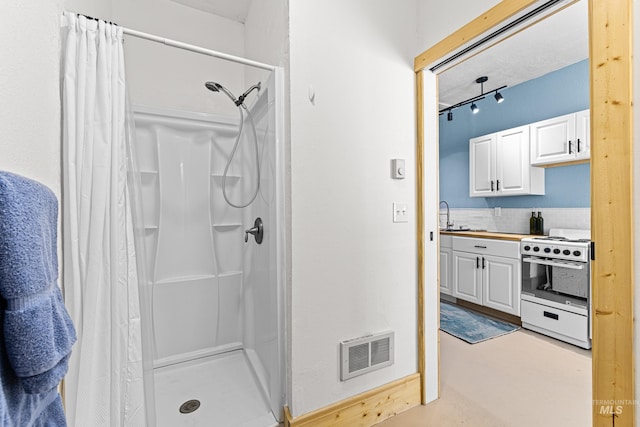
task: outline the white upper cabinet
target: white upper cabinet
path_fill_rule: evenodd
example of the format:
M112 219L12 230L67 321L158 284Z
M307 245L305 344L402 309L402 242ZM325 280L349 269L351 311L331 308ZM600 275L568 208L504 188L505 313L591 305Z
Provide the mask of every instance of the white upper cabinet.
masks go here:
M588 159L590 158L590 128L589 109L579 112L561 116L530 124L531 140L531 165L550 165Z
M505 196L535 194L540 195L544 194L544 170L530 165L529 135L529 126L522 126L492 134L471 139L469 147L470 159L470 197L482 197Z
M490 135L474 138L470 140L470 197L487 197L495 195L495 156L496 134L490 134Z
M576 113L576 159L580 160L585 159L590 159L590 110L588 109Z

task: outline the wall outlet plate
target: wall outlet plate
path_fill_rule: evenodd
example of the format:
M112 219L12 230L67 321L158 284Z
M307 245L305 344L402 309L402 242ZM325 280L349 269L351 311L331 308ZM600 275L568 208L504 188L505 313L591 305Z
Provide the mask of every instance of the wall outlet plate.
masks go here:
M396 223L404 222L408 222L408 209L407 204L403 203L393 203L393 222Z

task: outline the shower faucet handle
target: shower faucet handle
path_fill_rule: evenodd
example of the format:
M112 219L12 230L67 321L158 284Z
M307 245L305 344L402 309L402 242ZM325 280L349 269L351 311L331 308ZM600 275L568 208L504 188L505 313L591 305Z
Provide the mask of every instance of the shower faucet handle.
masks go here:
M258 232L258 228L257 227L253 227L253 228L246 230L245 231L245 242L248 242L248 238L249 234L251 234L255 236Z
M263 228L263 223L260 217L259 217L254 221L254 225L251 229L245 230L245 242L248 242L249 234L251 234L254 236L256 243L261 244L263 240L264 229Z

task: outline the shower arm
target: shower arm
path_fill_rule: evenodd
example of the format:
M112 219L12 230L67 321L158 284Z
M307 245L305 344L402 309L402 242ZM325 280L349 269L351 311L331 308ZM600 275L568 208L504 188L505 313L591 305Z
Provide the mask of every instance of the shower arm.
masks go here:
M252 86L246 91L241 95L239 97L237 101L236 100L236 105L239 106L241 105L244 106L244 101L247 96L256 88L259 92L261 88L261 82L258 82L258 83Z

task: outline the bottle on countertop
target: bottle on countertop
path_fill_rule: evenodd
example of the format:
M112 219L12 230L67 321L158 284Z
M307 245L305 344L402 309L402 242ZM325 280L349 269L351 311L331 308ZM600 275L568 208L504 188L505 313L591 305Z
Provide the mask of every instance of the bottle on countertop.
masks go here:
M544 221L542 215L540 211L538 211L538 215L536 219L537 221L537 232L536 234L540 235L544 235Z
M532 211L531 213L531 217L529 221L530 225L529 233L530 235L534 235L537 234L537 219L535 215L535 211Z

